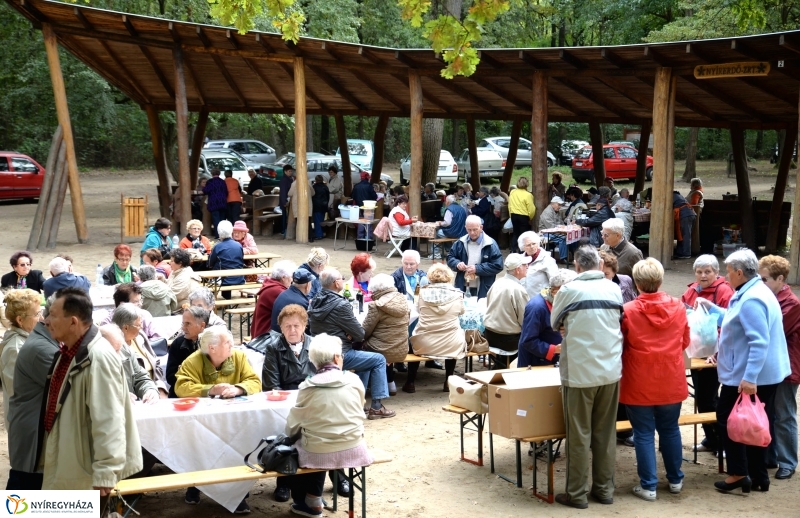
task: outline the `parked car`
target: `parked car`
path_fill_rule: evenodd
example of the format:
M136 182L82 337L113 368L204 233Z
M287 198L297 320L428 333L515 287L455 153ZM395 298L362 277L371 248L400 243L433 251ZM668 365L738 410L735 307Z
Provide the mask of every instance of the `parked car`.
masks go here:
M249 160L231 148L219 148L214 150L214 152L225 153L237 158L245 165L246 169L253 168L257 172L261 172L265 171L268 166L267 164L260 163Z
M276 153L274 149L266 144L257 140L239 139L231 140L211 140L204 145L204 148L210 149L223 148L230 148L242 155L247 160L261 164L273 164L276 160Z
M229 153L211 150L204 150L201 154L198 175L199 178L203 178L210 179L212 169L216 168L220 170L221 176L224 180L224 171L229 170L233 170L233 177L239 181L242 188L246 188L249 184L250 179L244 163L238 158Z
M458 182L458 166L449 151L445 150L441 150L437 174L436 183L441 184L454 184ZM400 174L400 179L401 185L407 185L411 175L411 158L409 154L401 161Z
M615 179L629 179L634 180L636 176L637 150L627 145L609 144L603 147L605 163L606 176ZM594 159L591 146L586 146L577 153L572 163L572 176L577 181L594 181ZM645 173L647 181L652 180L653 170L653 160L652 156L647 156Z
M351 163L354 163L366 171L372 171L374 159L374 146L373 141L369 140L353 139L347 139L348 152ZM341 151L338 147L335 154L335 156L341 158Z
M313 181L316 175L321 174L327 180L328 176L327 172L330 165L335 165L339 171L342 171L341 157L312 152L307 152L307 173L309 180ZM283 175L283 166L287 164L296 167L296 158L294 153L288 153L279 158L273 165L268 167L264 173L258 173L265 187L271 187L278 186ZM360 175L364 170L355 163L351 162L351 178L354 185L360 181ZM381 180L387 183L389 188L394 182L388 174L381 174Z
M0 199L14 199L18 198L31 199L39 198L45 173L45 169L32 158L21 153L6 151L0 151Z
M484 139L476 145L479 148L489 148L498 151L504 159L507 159L509 148L511 144L511 137L506 136L502 137L491 137ZM518 145L517 156L515 162L515 167L531 167L532 148L531 141L520 137ZM553 167L556 163L555 156L547 150L547 167Z
M478 148L478 167L481 178L502 178L506 164L506 160L496 150L485 148ZM471 177L471 173L469 153L469 149L464 149L457 160L458 169L463 173L464 182L469 182Z
M635 149L638 149L638 144L632 141L625 141L621 140L619 141L610 141L609 144L613 144L624 145L631 147Z
M566 165L571 166L572 160L579 150L586 146L590 146L589 142L578 140L562 140L561 143L560 150L559 165Z

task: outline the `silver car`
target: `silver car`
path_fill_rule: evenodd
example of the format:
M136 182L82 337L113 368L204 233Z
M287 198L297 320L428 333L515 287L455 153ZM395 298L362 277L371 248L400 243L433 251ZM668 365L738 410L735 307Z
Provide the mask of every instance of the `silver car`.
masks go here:
M478 148L478 165L480 178L502 178L506 164L506 160L496 150L485 148ZM469 182L471 177L470 161L468 149L464 149L456 162L460 172L463 172L464 182Z
M204 148L210 149L221 148L230 148L237 152L246 159L253 162L261 164L273 164L276 160L276 153L274 149L266 144L257 140L241 139L234 139L230 140L211 140L204 145Z
M503 158L507 158L511 140L511 136L504 136L500 137L491 137L483 139L477 146L479 148L488 148L493 149L499 152ZM515 163L515 167L531 167L532 146L531 141L520 137L519 141L517 155ZM555 156L547 150L547 167L553 167L556 163Z
M436 184L454 184L458 182L458 165L448 150L441 150L437 173ZM411 173L411 157L409 154L401 161L400 174L401 185L407 185L410 179Z
M210 150L204 150L200 157L199 171L198 178L211 179L211 171L216 168L220 170L221 175L224 179L224 171L229 170L233 171L233 178L238 180L242 188L246 188L249 184L250 179L243 162L238 158L227 153Z

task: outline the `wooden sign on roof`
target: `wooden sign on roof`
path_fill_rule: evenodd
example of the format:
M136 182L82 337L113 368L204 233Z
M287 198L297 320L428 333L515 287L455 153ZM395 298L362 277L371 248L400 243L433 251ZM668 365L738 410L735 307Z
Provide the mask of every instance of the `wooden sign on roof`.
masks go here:
M770 70L770 66L769 62L763 62L748 62L728 63L708 65L699 65L695 67L694 72L695 78L700 79L726 78L752 76L765 76L769 74Z

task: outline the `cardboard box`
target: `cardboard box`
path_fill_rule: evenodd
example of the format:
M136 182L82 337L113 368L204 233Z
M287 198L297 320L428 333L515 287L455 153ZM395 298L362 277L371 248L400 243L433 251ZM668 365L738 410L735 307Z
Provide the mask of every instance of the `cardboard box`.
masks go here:
M564 434L565 429L559 369L550 367L519 371L498 371L489 384L489 429L491 433L508 438L520 438Z

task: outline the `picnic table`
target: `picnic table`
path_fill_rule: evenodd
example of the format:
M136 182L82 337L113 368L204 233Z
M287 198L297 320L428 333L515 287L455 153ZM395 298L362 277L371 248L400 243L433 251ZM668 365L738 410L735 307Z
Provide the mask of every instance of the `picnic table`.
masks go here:
M271 259L277 259L281 257L280 255L268 252L261 252L254 254L246 254L242 257L245 261L252 260L255 262L255 267L260 268L269 267ZM203 262L208 260L209 256L207 255L192 255L192 262Z
M335 219L336 224L334 234L334 241L333 250L339 250L336 246L338 235L338 230L341 224L345 224L345 232L344 243L341 249L346 247L349 224L366 225L366 235L368 240L374 240L374 237L371 237L371 226L376 224L381 220L377 219L363 219L353 220L340 217ZM375 241L376 244L374 249L377 249L377 241Z
M210 289L216 294L220 290L221 284L221 280L226 277L235 277L253 275L267 275L271 272L271 268L243 268L241 269L213 270L195 272L196 276L200 277L202 284Z
M583 237L588 237L589 235L590 229L586 227L582 227L578 225L564 225L541 230L540 229L540 234L557 234L564 235L567 244L575 243Z

